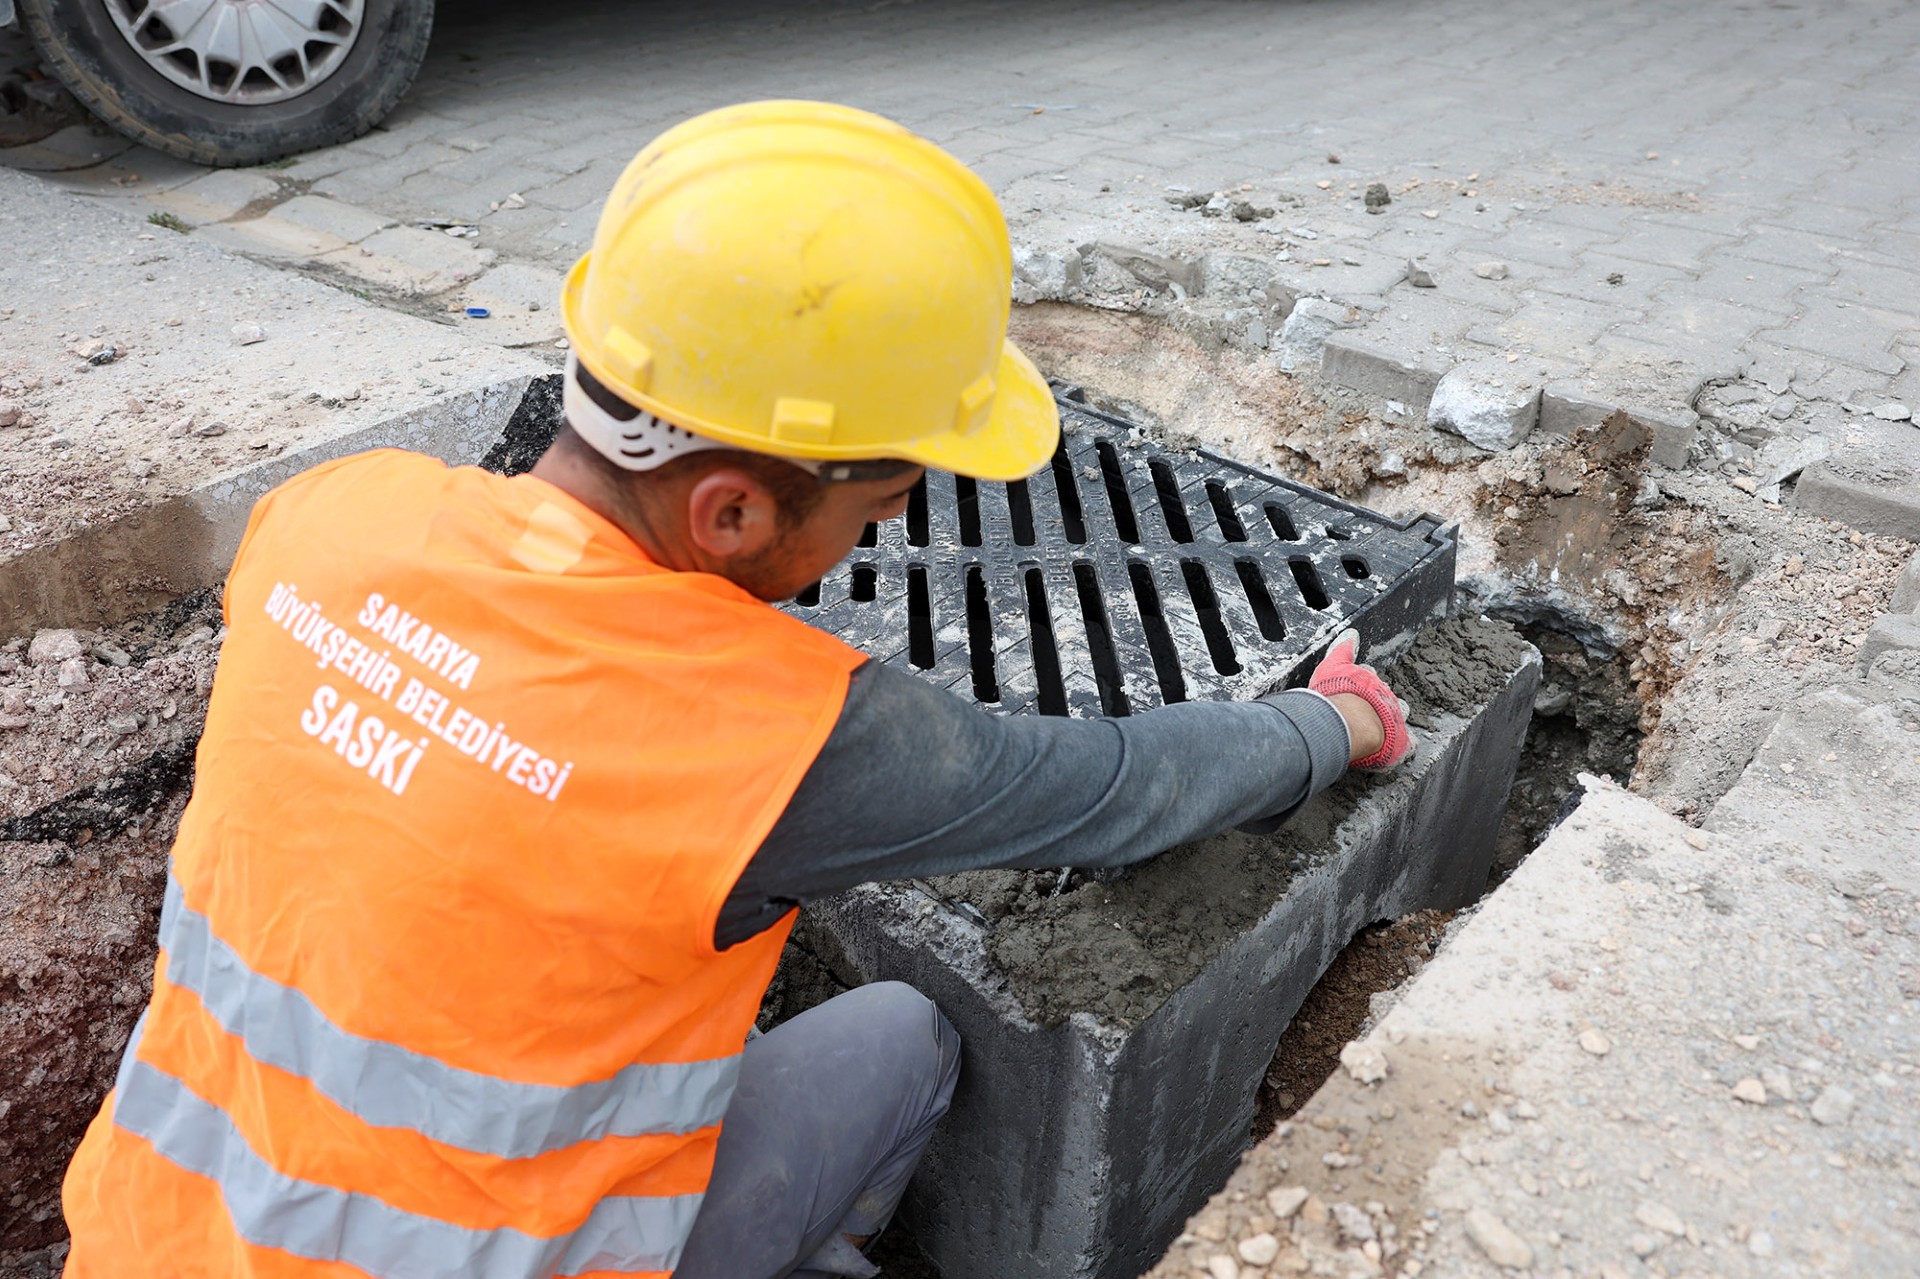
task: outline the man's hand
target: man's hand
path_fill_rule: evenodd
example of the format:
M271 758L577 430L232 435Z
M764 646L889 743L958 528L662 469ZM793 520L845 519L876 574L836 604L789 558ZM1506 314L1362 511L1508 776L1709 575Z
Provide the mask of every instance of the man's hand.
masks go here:
M1309 689L1327 697L1347 722L1352 746L1350 766L1367 770L1386 770L1412 756L1416 746L1407 724L1408 708L1371 667L1357 664L1359 635L1351 628L1337 637L1309 681Z

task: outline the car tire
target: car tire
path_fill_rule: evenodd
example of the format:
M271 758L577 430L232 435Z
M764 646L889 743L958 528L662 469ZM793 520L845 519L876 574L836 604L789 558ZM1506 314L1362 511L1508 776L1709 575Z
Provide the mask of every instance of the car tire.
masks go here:
M123 0L17 0L21 17L44 57L67 88L103 122L137 141L183 159L221 167L257 164L358 137L377 125L405 95L424 57L432 26L433 0L363 0L360 25L338 65L309 89L272 102L242 103L215 100L174 83L135 48L106 7Z

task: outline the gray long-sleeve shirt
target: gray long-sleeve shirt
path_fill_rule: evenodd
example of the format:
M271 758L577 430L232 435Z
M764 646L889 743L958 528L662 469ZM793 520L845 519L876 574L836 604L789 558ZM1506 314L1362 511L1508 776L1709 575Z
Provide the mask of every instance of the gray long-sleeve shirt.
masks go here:
M870 661L855 670L839 721L784 812L746 867L719 913L714 939L722 949L758 934L798 904L865 882L992 868L1113 867L1127 864L1226 828L1256 822L1270 829L1342 774L1349 759L1348 730L1332 704L1309 692L1291 691L1248 702L1188 702L1121 719L1075 720L1056 717L992 715L908 673Z

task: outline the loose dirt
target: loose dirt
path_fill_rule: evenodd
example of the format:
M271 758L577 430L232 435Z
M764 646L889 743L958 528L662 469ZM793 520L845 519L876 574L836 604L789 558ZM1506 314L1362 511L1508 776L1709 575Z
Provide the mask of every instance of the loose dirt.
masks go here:
M1374 1017L1374 997L1395 991L1419 972L1443 939L1454 912L1424 911L1364 929L1336 958L1302 1004L1278 1044L1273 1061L1259 1089L1252 1140L1261 1141L1283 1120L1292 1117L1336 1069L1341 1048L1361 1036Z
M1060 872L988 871L943 877L932 882L945 895L969 902L991 922L987 947L1028 1014L1044 1024L1055 1024L1077 1010L1093 1011L1120 1025L1135 1025L1283 897L1293 876L1327 855L1337 818L1380 779L1352 772L1276 834L1257 837L1233 830L1138 863L1118 879L1104 883L1076 876L1057 894ZM1470 716L1524 660L1525 646L1509 627L1475 618L1455 618L1428 628L1385 674L1409 703L1416 728L1443 713Z

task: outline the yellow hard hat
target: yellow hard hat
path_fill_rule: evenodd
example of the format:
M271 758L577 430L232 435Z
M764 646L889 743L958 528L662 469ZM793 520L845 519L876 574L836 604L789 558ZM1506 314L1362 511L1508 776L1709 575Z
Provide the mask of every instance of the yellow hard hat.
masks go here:
M579 364L618 398L680 428L742 449L819 460L897 458L984 479L1023 478L1045 464L1057 446L1059 414L1045 380L1007 338L1012 266L1005 220L989 187L952 156L893 122L852 108L802 101L771 101L715 110L673 128L646 147L624 171L604 207L591 250L570 271L563 294L564 323Z

